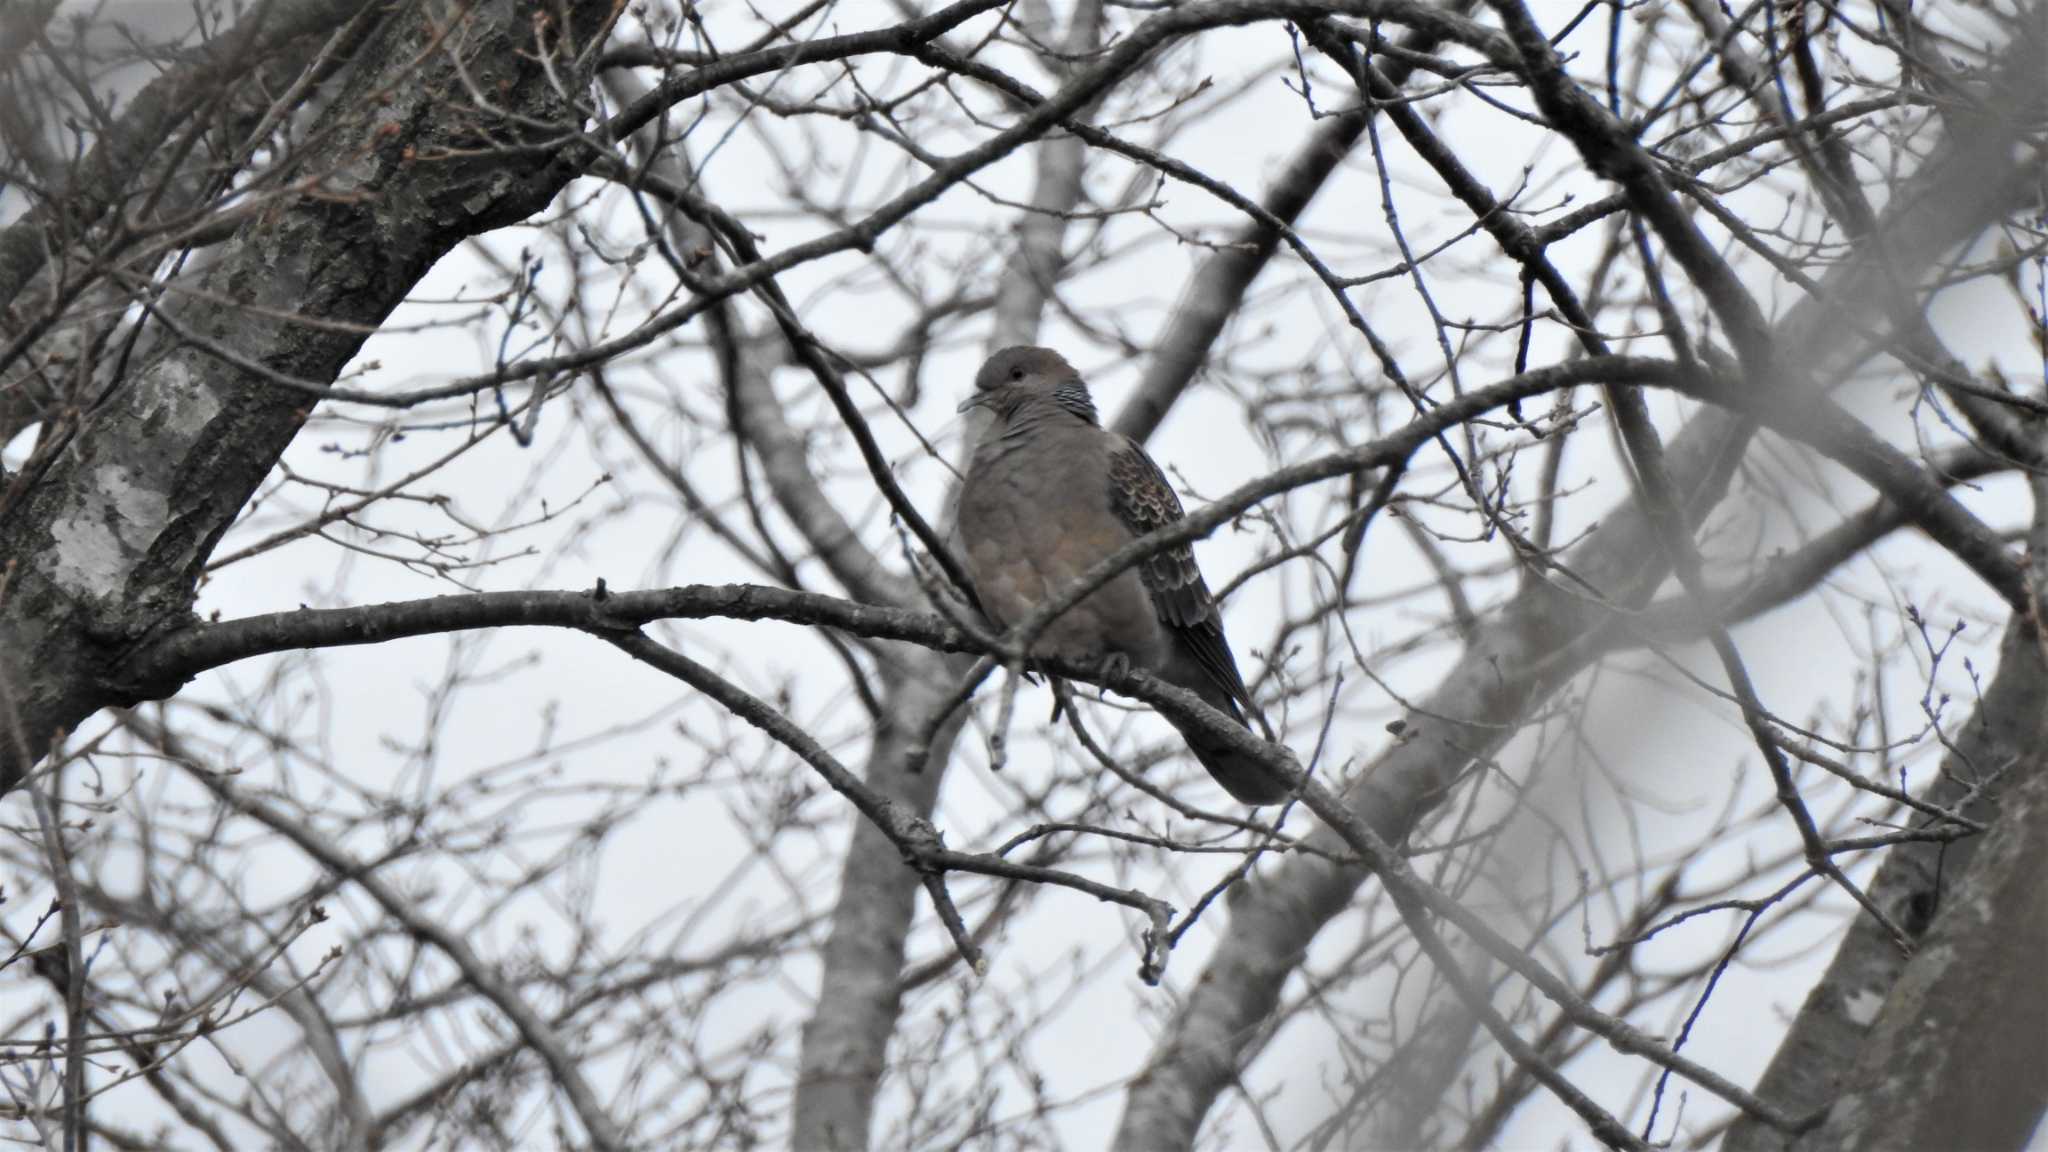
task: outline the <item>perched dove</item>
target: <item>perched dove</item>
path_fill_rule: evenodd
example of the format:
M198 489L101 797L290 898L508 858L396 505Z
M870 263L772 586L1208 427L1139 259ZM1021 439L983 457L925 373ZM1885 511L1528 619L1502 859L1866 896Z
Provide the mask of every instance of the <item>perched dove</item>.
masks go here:
M996 420L975 449L961 493L958 524L975 593L997 627L1010 627L1123 544L1184 517L1180 502L1158 467L1134 440L1102 427L1085 383L1058 352L1018 345L996 352L977 374L974 394L959 409L986 408ZM1031 646L1034 653L1101 667L1112 678L1124 668L1141 669L1198 695L1242 725L1252 703L1223 632L1221 616L1188 544L1179 544L1127 569L1054 620ZM1264 766L1196 728L1177 724L1195 757L1234 798L1251 805L1272 804L1288 796L1287 785Z

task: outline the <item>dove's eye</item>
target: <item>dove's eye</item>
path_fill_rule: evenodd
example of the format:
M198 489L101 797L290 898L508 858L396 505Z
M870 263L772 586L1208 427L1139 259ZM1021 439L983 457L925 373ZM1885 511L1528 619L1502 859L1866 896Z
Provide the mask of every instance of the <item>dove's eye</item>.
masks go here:
M1024 369L1018 368L1013 368L1010 374L1011 380L1022 380L1025 375Z

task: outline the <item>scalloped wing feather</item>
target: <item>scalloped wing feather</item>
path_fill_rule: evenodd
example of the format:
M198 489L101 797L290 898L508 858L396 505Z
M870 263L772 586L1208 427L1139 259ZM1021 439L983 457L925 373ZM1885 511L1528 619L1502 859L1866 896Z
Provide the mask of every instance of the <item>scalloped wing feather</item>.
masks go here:
M1223 631L1221 616L1197 564L1190 544L1183 543L1150 557L1137 567L1158 617L1230 701L1249 705L1250 699ZM1119 442L1110 449L1110 501L1117 514L1136 537L1183 519L1184 509L1161 470L1134 440L1112 433Z

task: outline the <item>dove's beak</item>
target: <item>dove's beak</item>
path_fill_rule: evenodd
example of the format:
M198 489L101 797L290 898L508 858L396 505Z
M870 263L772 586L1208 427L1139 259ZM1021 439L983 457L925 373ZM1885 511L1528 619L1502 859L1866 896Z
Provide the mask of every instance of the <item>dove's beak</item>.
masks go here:
M958 405L955 412L963 414L971 410L984 405L992 398L990 392L977 391Z

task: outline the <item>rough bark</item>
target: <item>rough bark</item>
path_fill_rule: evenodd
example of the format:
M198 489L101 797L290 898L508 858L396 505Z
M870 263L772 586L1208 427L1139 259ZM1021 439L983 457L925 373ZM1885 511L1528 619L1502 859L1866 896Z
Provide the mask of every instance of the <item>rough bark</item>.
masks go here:
M253 7L227 35L204 44L139 93L46 204L0 234L0 320L54 249L62 248L138 188L136 178L174 130L263 55L299 37L333 28L362 6L365 0L273 0ZM34 20L36 5L30 5L18 15L22 28Z
M1990 827L1989 834L1948 844L1908 843L1891 848L1867 892L1910 935L1918 951L1910 958L1868 917L1852 921L1822 979L1812 988L1756 1088L1759 1097L1803 1115L1833 1106L1827 1126L1793 1137L1741 1116L1721 1144L1729 1152L1833 1149L1892 1134L1924 1133L1922 1109L1967 1107L1974 1140L1957 1146L2016 1147L2043 1111L2048 1031L2039 962L2045 893L2037 885L2048 815L2040 801L2048 719L2039 704L2048 693L2048 662L2035 621L2016 616L2005 628L1997 671L1925 795ZM2032 479L2035 500L2030 576L2037 588L2048 568L2048 481ZM2019 885L2012 884L2014 863L2030 861ZM1992 1018L1973 1015L1978 1008L1996 1004ZM2002 990L1997 1001L1981 996L1987 987Z
M297 314L348 323L349 327L300 325L267 313L195 304L170 314L200 342L167 341L70 430L68 444L0 517L0 676L8 707L0 712L0 787L12 787L57 738L100 708L164 694L177 686L128 682L122 657L139 642L184 620L205 558L302 425L322 382L331 381L374 329L442 255L468 236L524 218L546 205L572 174L550 150L480 147L483 132L499 142L522 139L528 130L472 108L469 82L494 95L499 108L532 124L574 119L537 58L532 15L522 4L490 3L459 9L426 3L403 12L366 45L360 63L317 126L305 171L322 174L320 195L281 200L242 228L198 279L197 291L234 300L289 303ZM594 34L608 10L582 4L577 40ZM439 41L437 25L457 18L464 34Z
M168 222L190 222L228 187L229 156L257 136L272 115L288 119L293 110L273 107L272 98L303 78L309 96L334 69L346 63L351 45L334 43L324 26L303 18L292 25L309 29L267 53L247 72L248 82L220 92L221 106L208 119L196 148L164 147L160 139L152 151L130 157L135 167L118 173L133 193L145 196L152 209L144 216L138 205L124 204L123 236L99 227L65 240L69 250L45 262L0 317L12 313L22 325L0 325L0 443L10 440L25 427L56 415L67 405L85 405L108 381L117 357L98 355L117 330L138 281L148 280L171 240L154 232ZM373 22L343 5L328 4L322 9L339 22L347 18L355 42L369 34ZM3 244L35 235L40 221L33 215L10 226ZM138 105L162 104L161 79L133 97ZM213 253L197 246L188 253L186 268L195 272ZM32 342L19 350L11 338L16 327L39 329ZM154 329L145 329L135 345L144 358L157 342ZM66 186L65 172L57 172L47 186L54 191ZM49 125L23 125L20 134L47 133ZM151 113L134 108L120 120L148 119ZM190 231L172 225L172 234Z
M1726 1152L1843 1148L1874 1116L1889 1115L1897 1134L1913 1133L1919 1111L1959 1090L1945 1078L1996 1051L1996 1059L2019 1059L2032 1043L2033 1060L2012 1066L2024 1076L1983 1076L1978 1088L2009 1102L2030 1082L2036 1091L2048 1084L2048 1031L2039 972L2048 942L2036 942L2031 957L2014 970L2007 949L2048 928L2041 915L2048 888L2009 885L2012 865L2031 856L2035 882L2043 874L2048 822L2039 762L2048 744L2048 718L2039 705L2048 694L2048 669L2031 626L2017 621L2006 629L1998 671L1926 797L1938 805L1953 806L1990 773L2003 774L1999 786L1960 811L1993 827L1991 833L1946 844L1914 843L1894 846L1868 888L1868 894L1914 937L1918 950L1910 962L1872 918L1859 916L1851 923L1824 976L1808 996L1756 1089L1759 1096L1793 1114L1811 1114L1841 1099L1826 1129L1795 1138L1743 1117L1734 1124L1721 1145ZM2017 1147L2016 1141L1959 1141L1950 1137L1883 1147ZM1927 1035L1954 1051L1909 1051L1916 1018ZM2004 1029L2030 1013L2038 1024L2030 1040ZM1997 1108L1975 1113L1989 1125ZM2003 863L1979 859L2001 850ZM1994 1019L1971 1019L1971 1012L1989 1012Z
M1962 883L1943 895L1932 929L1892 990L1860 1050L1846 1090L1834 1103L1826 1125L1801 1143L1803 1147L1885 1152L1944 1147L1994 1152L2023 1149L2048 1110L2048 979L2043 978L2043 958L2048 952L2048 775L2041 766L2048 749L2040 734L2044 678L2032 635L2024 639L2026 670L2015 680L2030 680L2033 693L2019 698L2024 726L2036 729L2008 777L2000 813Z

